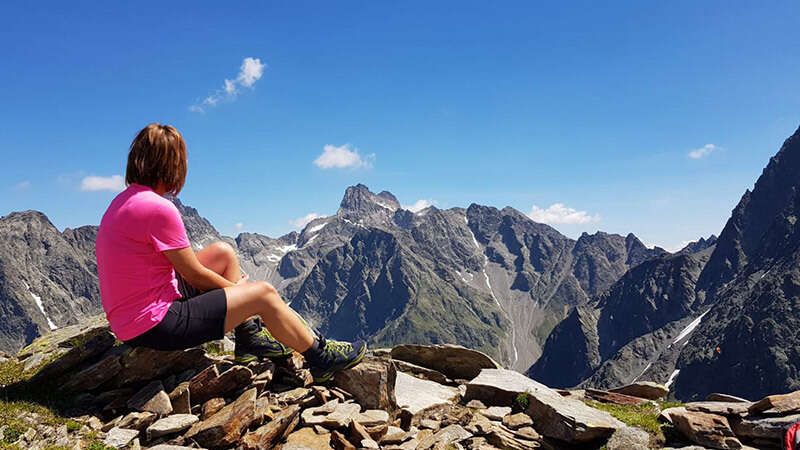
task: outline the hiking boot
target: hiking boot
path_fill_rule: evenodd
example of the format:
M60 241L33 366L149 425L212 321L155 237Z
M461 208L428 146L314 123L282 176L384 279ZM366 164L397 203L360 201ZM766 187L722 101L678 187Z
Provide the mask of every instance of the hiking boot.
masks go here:
M276 340L267 329L262 325L260 320L256 319L250 319L235 328L235 349L234 353L236 362L245 364L267 358L284 358L290 356L293 350Z
M310 365L312 374L316 383L324 383L332 379L336 372L348 369L357 365L364 357L366 353L367 347L365 343L361 341L357 341L353 343L332 340L319 337L318 347L305 352L304 356Z

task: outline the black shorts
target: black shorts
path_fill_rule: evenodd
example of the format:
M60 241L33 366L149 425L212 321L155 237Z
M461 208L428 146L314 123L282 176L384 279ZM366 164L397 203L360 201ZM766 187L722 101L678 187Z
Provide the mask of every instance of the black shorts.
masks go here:
M216 289L203 293L194 288L186 282L178 275L177 279L182 297L174 301L161 322L141 335L130 340L125 343L134 347L140 346L160 350L181 350L194 347L210 341L221 339L225 333L224 327L227 309L227 299L224 289Z

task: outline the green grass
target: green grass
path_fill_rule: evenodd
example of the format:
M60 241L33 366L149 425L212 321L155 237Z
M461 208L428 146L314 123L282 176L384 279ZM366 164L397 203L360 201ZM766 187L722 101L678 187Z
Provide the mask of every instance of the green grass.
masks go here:
M111 447L106 445L102 442L98 440L94 440L90 442L89 442L87 446L86 445L86 450L117 450L113 447Z
M657 444L665 442L664 425L658 421L658 417L661 411L667 408L681 406L681 402L661 402L657 404L648 403L640 405L619 405L599 402L590 400L585 400L586 404L599 410L607 412L617 419L630 426L639 428L649 433Z

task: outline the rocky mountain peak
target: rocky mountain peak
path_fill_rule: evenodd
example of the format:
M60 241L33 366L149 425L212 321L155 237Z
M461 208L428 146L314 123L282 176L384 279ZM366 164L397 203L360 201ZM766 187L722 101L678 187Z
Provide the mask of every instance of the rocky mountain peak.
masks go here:
M348 187L340 204L340 212L359 212L368 213L380 210L375 208L381 208L393 212L401 207L398 201L394 195L386 191L376 194L370 191L368 187L362 184Z

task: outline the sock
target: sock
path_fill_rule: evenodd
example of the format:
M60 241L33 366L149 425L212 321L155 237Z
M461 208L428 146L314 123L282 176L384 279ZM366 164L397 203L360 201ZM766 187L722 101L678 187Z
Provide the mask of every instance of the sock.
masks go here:
M301 354L308 359L314 359L321 354L322 347L324 346L324 338L320 337L321 338L314 337L314 341L308 349Z

